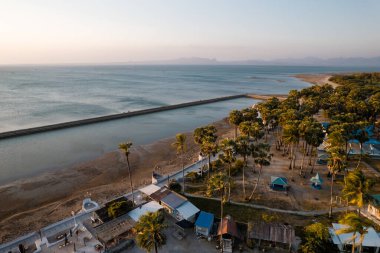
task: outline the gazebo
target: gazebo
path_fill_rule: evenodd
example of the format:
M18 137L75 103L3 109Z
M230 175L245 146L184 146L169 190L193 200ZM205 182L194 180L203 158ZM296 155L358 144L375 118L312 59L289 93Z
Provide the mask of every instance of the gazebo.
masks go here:
M312 183L312 187L316 189L321 189L322 187L323 180L320 176L318 172L316 175L317 176L312 177L310 180Z
M271 180L270 187L274 190L278 190L283 191L288 189L289 187L287 179L285 177L281 177L271 176Z

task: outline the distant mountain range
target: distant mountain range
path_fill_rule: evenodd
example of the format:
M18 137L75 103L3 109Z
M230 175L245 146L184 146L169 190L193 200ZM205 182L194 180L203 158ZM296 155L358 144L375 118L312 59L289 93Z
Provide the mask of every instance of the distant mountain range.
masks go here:
M196 57L192 57L188 58L181 58L169 60L152 61L130 62L126 64L147 65L213 65L271 65L294 66L336 66L353 67L357 66L366 67L380 67L380 57L367 58L361 57L339 58L335 58L325 59L313 57L297 58L288 58L272 60L252 60L230 61L220 61L216 59Z

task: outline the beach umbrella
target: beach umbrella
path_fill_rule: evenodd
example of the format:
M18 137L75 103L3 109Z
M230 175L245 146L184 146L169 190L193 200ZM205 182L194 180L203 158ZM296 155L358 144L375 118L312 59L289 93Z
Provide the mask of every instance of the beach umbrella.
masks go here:
M311 182L317 185L321 185L323 182L323 180L320 176L318 172L316 175L317 176L312 177L310 180Z

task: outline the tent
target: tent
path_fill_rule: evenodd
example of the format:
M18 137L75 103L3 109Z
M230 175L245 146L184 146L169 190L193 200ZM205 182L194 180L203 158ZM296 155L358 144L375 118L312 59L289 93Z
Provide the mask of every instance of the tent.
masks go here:
M202 211L201 211L195 223L195 226L196 234L200 234L205 236L209 236L211 232L212 227L214 222L214 216L213 214Z
M316 176L313 177L309 180L312 182L312 186L316 189L321 189L321 186L323 182L323 180L320 176L318 172L316 175Z
M270 187L275 190L287 190L287 189L289 186L285 177L281 177L271 176L271 182Z

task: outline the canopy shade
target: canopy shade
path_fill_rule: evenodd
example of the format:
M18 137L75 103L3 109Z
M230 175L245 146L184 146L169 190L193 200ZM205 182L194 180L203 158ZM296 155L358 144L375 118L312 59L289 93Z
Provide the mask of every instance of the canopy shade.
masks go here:
M279 185L286 186L288 185L287 180L286 178L282 177L271 176L271 184L274 185Z

